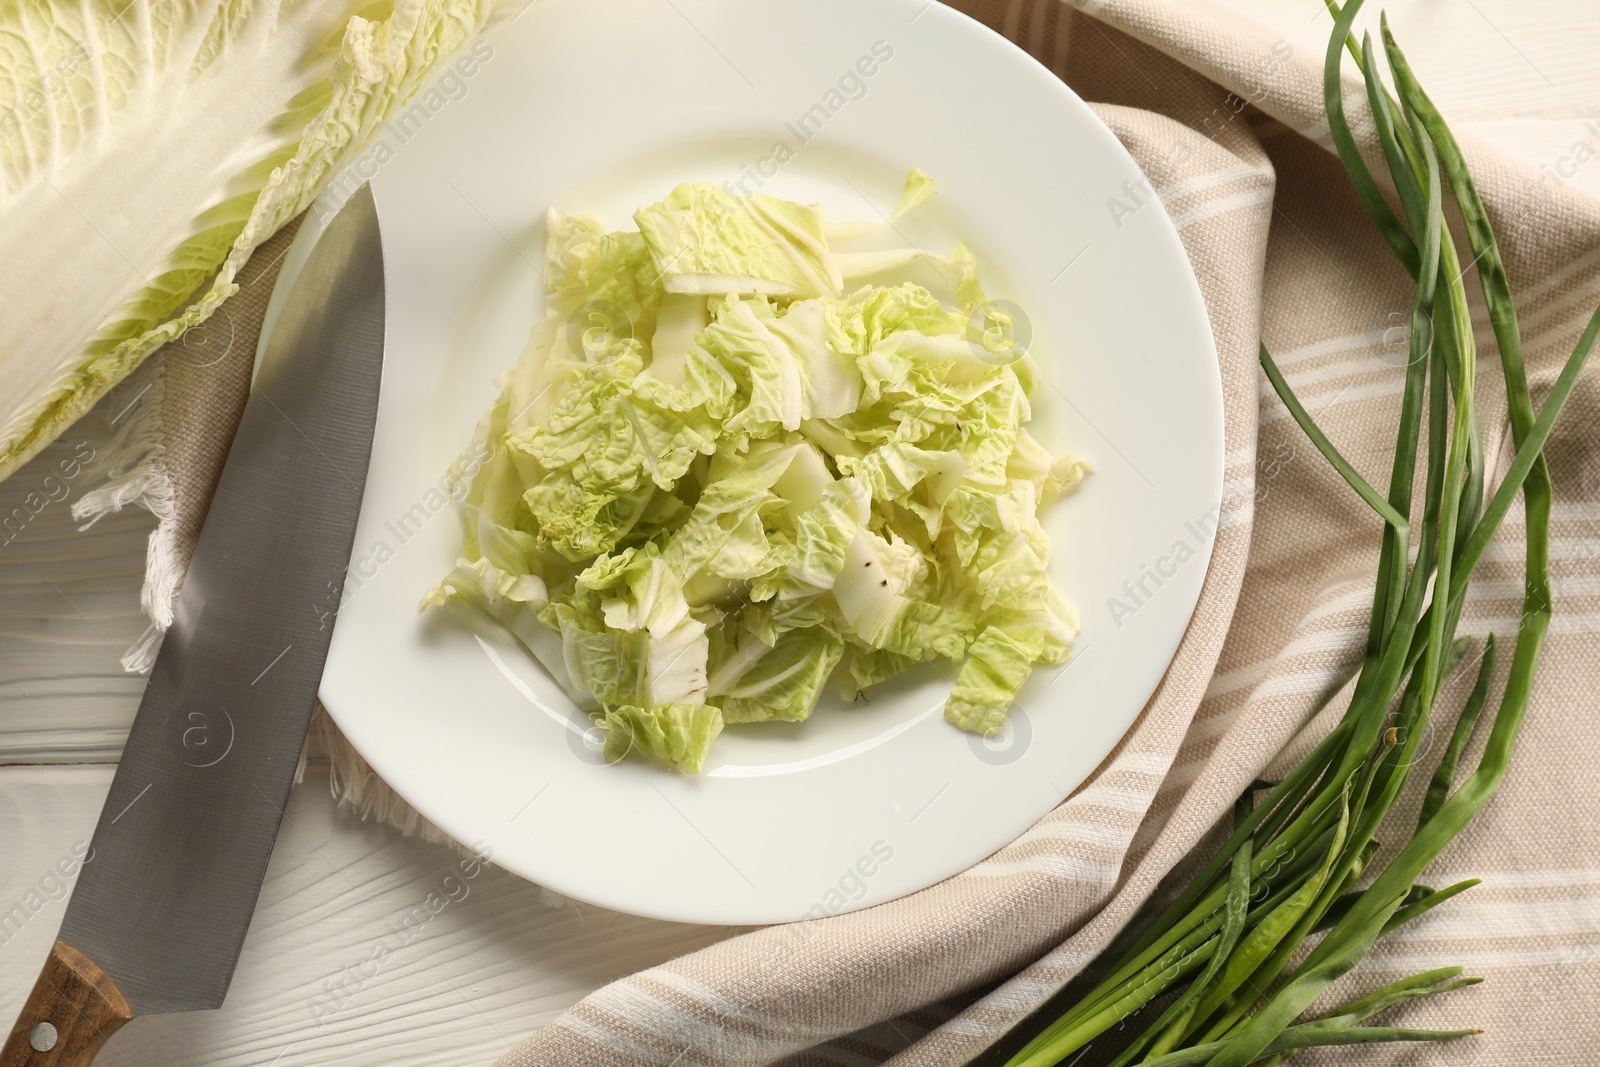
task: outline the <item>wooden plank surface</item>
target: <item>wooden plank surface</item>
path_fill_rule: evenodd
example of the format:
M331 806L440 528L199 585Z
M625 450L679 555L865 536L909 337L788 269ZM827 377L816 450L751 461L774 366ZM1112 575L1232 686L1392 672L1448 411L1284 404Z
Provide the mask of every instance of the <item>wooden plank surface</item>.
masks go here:
M449 890L459 897L425 923L406 927L407 917L445 882L457 857L336 812L326 789L326 768L313 763L306 782L295 790L228 1003L218 1012L139 1019L119 1032L102 1062L169 1067L311 1067L375 1063L482 1065L606 980L724 937L731 931L654 922L583 906L546 906L538 889L498 870L485 870ZM93 479L68 479L65 500L49 479L84 447L103 449L126 395L113 398L0 488L0 518L44 501L15 535L0 538L0 1019L18 1010L59 924L66 889L49 871L90 834L144 682L121 671L117 657L145 628L137 600L151 518L138 511L110 517L87 533L74 532L68 505ZM1579 142L1599 150L1600 76L1600 17L1591 0L1412 0L1391 6L1390 17L1421 75L1453 123L1600 198L1600 162L1572 163ZM1320 52L1328 20L1320 0L1222 0L1224 5L1271 25L1298 47ZM379 945L390 946L386 963L376 969L368 962Z
M140 609L139 596L147 539L155 523L148 512L132 508L107 517L88 531L78 532L70 514L71 502L97 480L93 469L66 477L78 457L102 454L116 428L107 416L96 410L0 486L0 616L0 763L76 760L113 761L122 746L143 686L143 678L125 673L118 662L123 651L137 640L148 624Z
M328 791L326 766L313 763L291 800L229 996L220 1011L138 1018L118 1032L99 1061L153 1067L402 1063L414 1067L487 1063L588 991L614 978L729 935L730 929L662 923L575 904L547 905L539 889L494 867L467 868L452 850L407 839L336 810ZM26 996L56 934L69 881L58 876L57 861L83 853L115 768L107 764L15 766L0 770L0 1006L8 1024ZM429 895L444 905L430 911Z

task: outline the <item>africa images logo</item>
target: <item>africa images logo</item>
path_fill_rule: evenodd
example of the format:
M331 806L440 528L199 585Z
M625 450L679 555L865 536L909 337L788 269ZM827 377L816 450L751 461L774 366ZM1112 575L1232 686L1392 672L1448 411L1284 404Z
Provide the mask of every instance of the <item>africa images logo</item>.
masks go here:
M1126 619L1135 615L1158 595L1167 582L1177 577L1182 567L1198 556L1215 537L1220 510L1218 503L1197 519L1184 523L1184 535L1174 542L1168 551L1151 563L1141 564L1138 575L1122 582L1122 597L1113 595L1105 603L1117 628L1121 629Z

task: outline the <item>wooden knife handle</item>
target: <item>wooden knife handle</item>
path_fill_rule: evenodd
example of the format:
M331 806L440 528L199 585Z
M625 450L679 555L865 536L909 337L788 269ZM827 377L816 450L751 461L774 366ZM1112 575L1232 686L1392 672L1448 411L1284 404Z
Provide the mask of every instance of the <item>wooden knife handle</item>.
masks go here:
M87 1067L113 1032L132 1017L132 1011L113 981L89 958L65 942L57 941L16 1023L0 1052L0 1067Z

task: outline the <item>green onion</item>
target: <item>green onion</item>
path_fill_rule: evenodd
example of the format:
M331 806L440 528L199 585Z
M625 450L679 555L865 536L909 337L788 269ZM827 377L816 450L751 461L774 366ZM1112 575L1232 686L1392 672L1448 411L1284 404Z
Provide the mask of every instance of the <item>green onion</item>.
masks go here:
M1312 444L1384 524L1367 645L1347 712L1304 760L1254 804L1255 785L1235 808L1233 833L1167 907L1152 916L1100 982L1041 1029L1006 1064L1011 1067L1058 1065L1162 996L1173 997L1113 1061L1113 1067L1276 1064L1308 1047L1378 1042L1448 1040L1478 1032L1417 1030L1365 1025L1368 1018L1408 999L1448 992L1479 982L1450 966L1403 979L1310 1019L1305 1014L1329 985L1357 966L1377 939L1479 883L1473 878L1436 891L1416 879L1489 800L1503 777L1531 695L1534 672L1551 619L1548 556L1551 487L1542 451L1600 336L1598 308L1537 414L1529 394L1514 303L1494 232L1453 135L1420 85L1383 19L1380 32L1397 94L1383 84L1370 35L1357 42L1350 31L1361 2L1326 2L1335 20L1325 57L1324 94L1334 146L1361 205L1416 284L1406 371L1388 491L1382 494L1359 475L1298 401L1264 345L1259 356L1267 378ZM1468 649L1456 632L1469 579L1520 491L1526 512L1525 597L1509 673L1478 765L1457 788L1457 769L1491 696L1496 659L1494 635L1484 645L1475 680L1431 778L1414 833L1364 888L1357 888L1379 851L1376 835L1408 783L1444 683ZM1515 458L1485 505L1485 466L1476 409L1477 349L1458 249L1443 220L1445 190L1459 210L1489 314L1510 409ZM1345 118L1340 63L1346 49L1362 73L1379 143L1402 210L1398 216L1376 183ZM1425 444L1420 516L1412 487Z

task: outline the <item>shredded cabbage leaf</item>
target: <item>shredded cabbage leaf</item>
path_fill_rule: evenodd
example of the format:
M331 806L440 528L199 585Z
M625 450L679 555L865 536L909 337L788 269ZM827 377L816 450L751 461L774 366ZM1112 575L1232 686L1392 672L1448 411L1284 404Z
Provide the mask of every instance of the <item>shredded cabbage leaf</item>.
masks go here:
M1048 575L1051 545L1037 515L1043 501L1072 489L1091 468L1081 457L1052 455L1026 431L1039 370L1014 330L1015 309L984 297L970 250L835 250L881 231L882 225L828 221L819 207L690 183L634 214L638 231L607 231L597 219L551 211L547 228L548 311L476 433L486 456L464 499L462 559L422 602L467 601L514 631L537 654L559 636L560 662L548 662L605 729L608 760L636 753L696 774L725 724L805 720L833 677L847 701L919 664L941 659L960 666L944 714L963 731L995 732L1034 667L1065 662L1079 623ZM887 275L923 260L935 263L949 293ZM932 180L913 170L896 217L933 195Z

